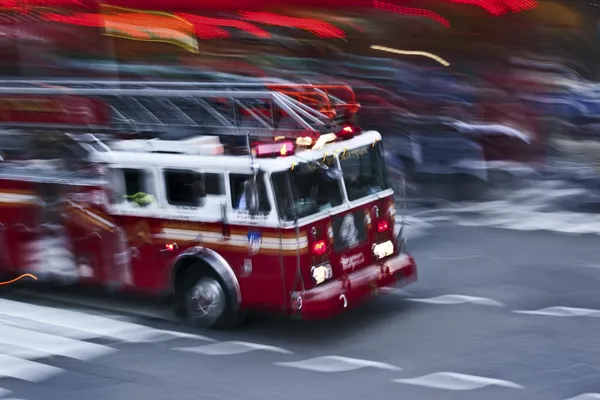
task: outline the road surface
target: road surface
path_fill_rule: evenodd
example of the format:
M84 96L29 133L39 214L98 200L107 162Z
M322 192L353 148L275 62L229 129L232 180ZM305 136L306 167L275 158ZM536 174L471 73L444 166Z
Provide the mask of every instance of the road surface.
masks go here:
M533 400L600 399L600 375L600 344L597 333L600 328L600 250L597 236L475 227L441 226L408 243L420 266L420 281L406 290L393 290L370 303L333 320L311 324L270 318L253 319L245 328L232 332L191 331L174 321L130 315L130 308L141 312L152 307L123 300L87 299L97 306L116 304L122 311L100 311L79 300L70 305L50 299L6 292L0 302L0 399L45 400L97 400L142 399L146 400L335 399L482 400ZM148 313L160 317L167 310L155 309ZM60 299L73 302L73 297L65 296Z

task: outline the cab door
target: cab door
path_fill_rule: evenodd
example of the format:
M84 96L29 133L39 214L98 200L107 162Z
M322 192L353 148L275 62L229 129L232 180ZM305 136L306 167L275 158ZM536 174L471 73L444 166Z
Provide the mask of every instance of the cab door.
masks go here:
M113 184L115 188L115 198L111 208L111 212L120 228L119 237L123 261L114 265L113 270L107 271L108 283L117 286L131 286L144 291L154 291L158 282L157 275L162 269L161 251L165 245L155 239L159 226L159 222L164 213L159 202L158 176L156 168L121 165L112 167Z
M229 172L228 177L228 185L229 203L227 207L227 220L231 227L229 237L225 236L225 241L229 243L228 247L231 251L231 262L240 283L244 305L252 307L257 306L278 311L285 309L285 301L283 273L281 253L281 243L276 213L273 200L273 196L267 181L268 175L260 171L256 177L259 200L259 213L255 216L251 216L246 206L244 196L244 183L255 176L251 173L239 173Z

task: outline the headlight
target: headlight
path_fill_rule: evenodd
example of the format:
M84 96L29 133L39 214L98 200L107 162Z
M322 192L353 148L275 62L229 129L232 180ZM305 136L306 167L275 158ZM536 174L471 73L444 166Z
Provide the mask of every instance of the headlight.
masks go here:
M394 252L394 246L391 240L382 243L376 244L373 245L373 253L376 258L379 259L392 255Z
M326 281L332 277L332 267L328 264L322 264L324 265L315 266L311 268L311 275L314 281L317 285L322 283Z

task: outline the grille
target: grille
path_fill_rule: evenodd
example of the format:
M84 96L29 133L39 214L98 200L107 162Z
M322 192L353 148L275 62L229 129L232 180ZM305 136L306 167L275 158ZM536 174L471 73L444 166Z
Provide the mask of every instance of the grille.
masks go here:
M333 222L334 240L334 246L335 250L343 250L355 247L363 243L367 239L366 234L366 230L364 216L364 212L358 212L354 213L350 213L339 217L334 218Z

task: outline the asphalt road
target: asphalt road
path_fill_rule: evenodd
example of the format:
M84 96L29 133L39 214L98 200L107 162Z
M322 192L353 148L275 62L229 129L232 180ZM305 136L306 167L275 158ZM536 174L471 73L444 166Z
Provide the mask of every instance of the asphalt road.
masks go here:
M420 266L420 281L405 290L394 290L334 320L312 323L257 317L235 332L190 331L176 322L107 311L99 312L78 299L79 315L60 302L7 292L0 301L0 389L0 399L47 400L100 400L141 399L148 400L329 399L414 399L533 400L600 399L600 395L576 397L586 393L600 393L600 343L598 336L600 310L600 249L597 236L473 227L439 226L409 244ZM123 310L151 310L150 306L124 300L86 299L98 306L112 304ZM160 317L167 310L156 309L147 313Z

